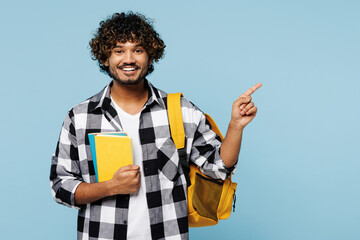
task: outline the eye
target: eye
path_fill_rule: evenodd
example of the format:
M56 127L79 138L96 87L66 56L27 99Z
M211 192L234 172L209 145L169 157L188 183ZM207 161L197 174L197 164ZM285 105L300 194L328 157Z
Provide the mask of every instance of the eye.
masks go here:
M113 52L120 54L118 53L123 53L123 51L121 50L116 50Z
M136 49L135 52L138 53L142 53L144 51L141 49Z

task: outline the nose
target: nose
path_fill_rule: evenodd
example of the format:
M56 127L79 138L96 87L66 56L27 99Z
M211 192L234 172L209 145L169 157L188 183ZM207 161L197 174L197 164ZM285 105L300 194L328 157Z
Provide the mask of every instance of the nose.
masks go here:
M125 54L124 59L124 64L131 64L135 62L134 56L132 52L131 51L127 51Z

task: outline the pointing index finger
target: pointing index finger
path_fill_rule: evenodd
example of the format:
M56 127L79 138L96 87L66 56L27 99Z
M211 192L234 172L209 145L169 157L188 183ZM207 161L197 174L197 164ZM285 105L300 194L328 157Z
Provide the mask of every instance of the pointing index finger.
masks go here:
M245 93L242 94L245 96L249 96L255 92L256 90L262 86L262 83L258 83L256 84L245 92Z

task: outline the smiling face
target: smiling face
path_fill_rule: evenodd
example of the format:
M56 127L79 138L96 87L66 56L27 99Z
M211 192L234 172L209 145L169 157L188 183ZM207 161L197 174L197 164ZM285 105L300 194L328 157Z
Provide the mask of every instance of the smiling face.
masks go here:
M111 51L111 53L108 59L104 64L104 65L109 67L110 75L117 83L124 85L135 85L143 81L148 71L149 66L152 62L148 54L139 42L126 42L124 43L117 43L115 47Z

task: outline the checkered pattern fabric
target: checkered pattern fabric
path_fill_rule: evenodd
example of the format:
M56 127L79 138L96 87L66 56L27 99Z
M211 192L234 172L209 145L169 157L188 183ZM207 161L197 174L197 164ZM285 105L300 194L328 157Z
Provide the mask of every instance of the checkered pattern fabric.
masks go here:
M50 177L50 183L54 199L61 204L79 209L78 218L78 239L126 239L129 201L129 195L118 195L105 198L90 204L76 206L74 202L74 194L78 185L82 182L92 183L96 181L89 143L88 134L93 132L122 131L121 121L115 109L115 103L111 101L110 94L112 82L99 93L71 109L65 119L61 131L55 153L52 157L52 163ZM179 164L179 159L176 148L171 138L167 114L166 93L153 87L150 83L146 81L148 89L148 100L141 111L139 131L143 157L142 167L144 171L146 191L147 204L149 210L151 234L148 239L188 239L187 198L187 189L185 177ZM186 138L187 159L200 166L204 173L214 178L226 178L230 172L226 167L220 157L219 152L221 142L219 137L213 132L204 115L199 109L186 99L182 97L182 109Z

